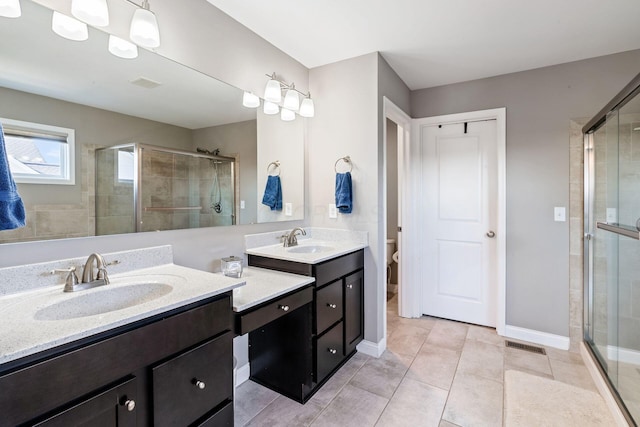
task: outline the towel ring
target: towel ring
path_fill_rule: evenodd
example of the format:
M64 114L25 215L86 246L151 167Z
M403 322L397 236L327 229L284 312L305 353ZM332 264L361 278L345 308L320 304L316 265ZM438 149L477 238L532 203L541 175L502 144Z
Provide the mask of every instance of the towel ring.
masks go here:
M269 164L267 167L267 173L270 174L272 173L270 171L272 164L274 167L273 173L277 171L277 174L274 176L280 176L280 163L279 161L275 161L270 163Z
M342 157L337 160L334 165L334 170L337 174L338 173L337 168L338 163L341 161L343 161L348 164L350 168L348 172L352 172L353 168L353 164L350 158L350 156L344 156L346 157Z

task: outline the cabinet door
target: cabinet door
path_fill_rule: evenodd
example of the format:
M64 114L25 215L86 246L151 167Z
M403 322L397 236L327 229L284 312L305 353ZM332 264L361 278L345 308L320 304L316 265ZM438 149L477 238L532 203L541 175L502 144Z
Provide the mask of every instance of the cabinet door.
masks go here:
M356 346L364 337L363 295L364 289L364 275L362 270L349 276L344 279L344 296L345 300L344 305L345 310L344 317L344 354L347 355L355 351Z
M136 411L135 407L136 385L136 378L131 378L123 383L94 395L49 418L34 424L36 426L57 427L77 426L106 427L128 427L136 425Z

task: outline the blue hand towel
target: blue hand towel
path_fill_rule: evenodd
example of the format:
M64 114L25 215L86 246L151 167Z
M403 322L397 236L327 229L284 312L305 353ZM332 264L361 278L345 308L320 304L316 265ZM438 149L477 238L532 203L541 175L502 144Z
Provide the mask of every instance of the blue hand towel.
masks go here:
M269 206L273 210L282 210L282 197L281 182L279 176L275 176L269 175L267 181L265 190L262 202L262 204Z
M350 172L336 174L335 189L335 196L336 206L340 213L351 213L352 211L353 200L352 189L352 181Z
M6 149L3 130L0 124L0 230L9 230L25 226L25 212L23 203L17 191L16 185L11 174Z

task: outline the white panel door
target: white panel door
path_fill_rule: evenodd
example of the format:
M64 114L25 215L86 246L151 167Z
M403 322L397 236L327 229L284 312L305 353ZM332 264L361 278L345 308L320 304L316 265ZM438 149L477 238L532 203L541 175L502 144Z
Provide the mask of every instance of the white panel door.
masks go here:
M420 128L422 151L423 202L424 222L422 239L424 260L422 303L424 314L488 326L496 327L497 291L497 260L495 232L497 225L497 153L496 120L467 123L466 131L464 123L426 126Z

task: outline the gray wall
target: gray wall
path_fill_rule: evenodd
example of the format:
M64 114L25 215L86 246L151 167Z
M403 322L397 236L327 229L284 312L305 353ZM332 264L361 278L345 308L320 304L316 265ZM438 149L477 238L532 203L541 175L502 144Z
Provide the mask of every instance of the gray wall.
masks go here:
M640 50L623 53L528 71L411 92L411 116L416 118L502 107L507 107L507 324L569 337L569 222L553 222L553 206L569 207L569 119L593 116L623 87L635 76L640 68Z

